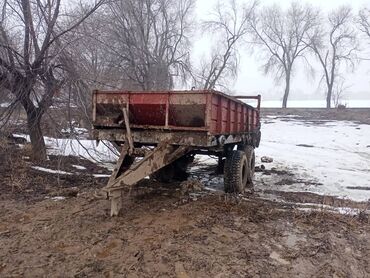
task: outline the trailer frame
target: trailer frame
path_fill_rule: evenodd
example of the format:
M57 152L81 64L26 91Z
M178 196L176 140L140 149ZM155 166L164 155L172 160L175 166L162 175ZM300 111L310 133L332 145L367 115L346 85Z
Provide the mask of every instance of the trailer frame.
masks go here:
M93 135L95 139L113 141L120 149L120 155L107 185L102 189L111 201L111 216L118 216L122 207L122 193L125 188L131 187L144 178L152 175L158 171L164 171L185 157L197 154L210 154L218 156L220 168L225 157L229 160L233 157L246 155L242 160L244 164L231 166L230 161L228 168L239 167L246 176L240 178L239 185L235 190L239 190L245 185L240 185L240 181L250 180L251 169L252 165L245 165L254 159L254 152L246 151L249 145L253 150L259 145L260 137L260 123L259 119L261 96L238 96L239 99L252 99L257 100L257 108L252 108L237 99L215 91L135 92L124 91L120 92L106 92L94 91L93 98L93 118L94 126ZM176 109L183 111L183 105L190 107L204 104L204 122L202 126L174 126L169 123L177 123L172 119L174 115L186 124L189 119L180 114L175 115ZM156 113L161 113L163 125L154 124L138 124L137 119L130 109L140 111L136 116L142 118L145 109L140 110L140 105L152 105L149 110L154 109L152 104L161 105L163 111L158 109ZM104 105L112 110L99 112ZM201 109L196 109L195 114L202 116ZM171 102L174 98L177 102L171 108ZM236 145L239 151L232 151ZM154 118L159 119L158 115L152 114ZM147 121L154 121L149 117ZM143 158L138 160L137 156Z

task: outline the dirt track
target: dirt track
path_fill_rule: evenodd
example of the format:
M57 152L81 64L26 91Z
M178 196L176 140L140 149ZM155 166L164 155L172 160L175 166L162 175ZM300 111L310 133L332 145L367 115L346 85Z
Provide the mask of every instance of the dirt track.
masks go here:
M107 183L105 179L97 179L89 175L55 175L40 172L30 168L31 163L24 159L28 150L2 144L0 151L0 211L0 277L230 277L368 277L370 272L370 224L368 215L361 212L355 216L335 214L319 209L314 211L291 203L312 203L336 205L337 200L312 194L267 192L280 195L287 203L262 200L257 194L247 194L239 197L205 191L193 196L181 192L179 183L166 186L146 180L126 198L123 216L116 218L109 218L109 202L95 197L94 193ZM107 174L106 170L90 162L70 157L62 160L54 156L43 166L73 172L72 164L84 165L89 173ZM367 203L338 203L338 206L348 206L366 210ZM51 198L61 196L66 199L60 200Z
M74 180L69 177L59 177L58 181L54 175L36 173L28 168L17 167L10 176L7 163L1 163L1 171L7 173L0 183L0 247L0 277L218 277L366 277L370 270L370 244L368 232L370 227L368 215L362 214L354 217L328 213L324 211L305 212L294 206L262 200L253 195L238 197L216 193L203 192L192 198L181 192L178 185L166 186L146 181L126 198L123 217L109 218L109 201L95 198L94 193L107 181L103 179L93 181L87 177ZM27 180L22 188L10 189L14 172L19 170ZM77 162L70 158L63 163L64 170L70 169L69 164ZM12 163L17 163L17 152L13 151ZM64 200L52 200L52 196L65 196ZM92 167L88 161L78 161L88 167ZM57 161L48 162L50 167Z
M208 195L195 201L188 200L173 188L153 191L149 189L135 193L127 200L124 216L117 218L109 218L108 202L94 199L92 190L81 192L78 197L73 197L63 201L44 200L30 204L17 201L1 201L0 243L2 247L0 253L0 276L7 277L188 277L366 277L370 270L370 250L368 217L351 217L319 212L304 213L281 205L255 199L251 197L245 200L222 196Z

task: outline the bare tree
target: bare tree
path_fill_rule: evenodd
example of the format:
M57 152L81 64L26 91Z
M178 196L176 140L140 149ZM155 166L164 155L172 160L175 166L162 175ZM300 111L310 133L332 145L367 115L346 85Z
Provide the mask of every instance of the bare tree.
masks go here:
M338 108L341 106L345 107L347 105L344 103L342 103L342 100L344 96L346 91L351 87L349 86L345 86L345 82L344 78L340 78L335 84L332 95L332 101L334 105L334 107Z
M122 83L126 88L147 90L168 89L173 87L174 79L185 80L190 68L189 54L190 46L190 36L192 31L192 27L194 0L118 0L110 3L108 13L110 17L107 25L109 36L101 41L112 53L111 57L115 57L115 65L124 73Z
M110 49L110 37L108 25L110 24L111 14L108 6L105 4L73 30L64 36L63 43L68 46L65 49L65 63L69 73L69 77L65 84L65 89L59 99L62 105L68 107L68 111L78 109L78 118L86 123L87 127L91 126L90 122L92 103L92 94L86 92L90 92L94 89L115 89L122 88L125 76L125 72L119 64L119 60L116 53ZM86 9L84 5L78 5L69 16L75 20L79 18L84 14Z
M364 8L366 9L362 9L359 13L359 21L360 29L370 40L370 9Z
M203 22L203 31L212 36L214 44L214 47L208 60L203 60L200 66L200 68L195 74L196 87L201 87L204 89L214 89L217 87L224 87L227 79L232 79L237 76L238 66L238 51L239 43L248 32L248 21L253 13L257 5L256 1L251 2L248 6L240 6L235 0L231 0L227 2L218 2L214 10L211 15L211 19Z
M76 70L77 76L88 84L95 88L99 88L118 87L123 74L117 66L117 55L110 50L108 46L110 41L111 36L107 27L111 18L107 12L107 7L105 6L100 9L79 25L74 31L69 33L65 38L66 41L72 41L74 42L72 46L67 48L68 52L75 62L76 68L79 70ZM84 7L82 5L72 17L79 18L83 13Z
M61 42L64 36L79 25L102 5L104 0L95 1L89 4L86 12L79 18L70 22L62 22L63 15L61 11L61 0L46 1L40 0L31 1L27 0L9 0L2 3L0 29L0 84L2 88L10 92L14 98L13 103L22 105L27 115L27 125L29 130L34 159L41 160L46 159L46 149L41 126L42 117L51 105L54 97L61 89L65 81L65 69L63 60L64 47Z
M258 48L262 50L267 61L263 66L266 74L274 71L277 80L285 79L285 89L283 99L282 107L286 108L290 91L291 79L296 61L300 58L305 59L304 55L308 47L306 40L308 35L314 31L317 24L318 11L307 5L303 6L298 2L292 2L289 8L284 12L279 5L275 5L262 9L259 13L254 16L250 22L251 33Z
M326 98L326 107L330 109L333 98L333 92L336 83L340 75L340 68L344 62L348 66L354 67L354 63L356 59L356 52L358 49L358 44L357 35L353 25L352 8L344 6L328 14L328 24L323 23L318 28L318 30L309 42L309 46L313 51L317 57L323 70L323 78L327 87Z

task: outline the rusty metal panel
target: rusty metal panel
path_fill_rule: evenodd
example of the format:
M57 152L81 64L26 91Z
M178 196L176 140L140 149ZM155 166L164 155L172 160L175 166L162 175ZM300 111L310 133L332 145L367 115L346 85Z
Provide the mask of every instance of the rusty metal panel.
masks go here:
M176 94L169 92L170 104L176 105L174 104L181 105L198 105L203 104L204 106L207 102L207 94L191 93L191 92L184 94Z
M122 109L128 106L128 93L114 93L106 92L94 91L93 96L93 124L96 126L115 127L120 125L119 123L123 118Z
M203 147L208 147L217 146L217 142L214 136L207 134L207 132L197 131L184 131L154 130L149 129L145 130L134 130L133 128L132 133L133 142L151 145L155 145L161 142L166 141L176 142L176 144L181 145L185 145ZM104 140L122 142L126 141L126 136L124 130L120 129L94 129L93 132L93 137L98 140Z
M200 94L189 93L185 94L169 94L169 125L179 127L203 127L207 126L206 112L207 110L207 94Z
M93 113L94 126L97 128L124 128L122 109L127 107L131 125L135 129L153 129L157 130L162 129L170 130L197 131L202 130L214 135L243 133L244 132L250 132L259 127L259 114L256 109L234 98L215 91L162 91L158 92L100 91L95 91L93 99ZM259 97L252 97L260 100Z
M229 133L231 133L233 134L238 132L235 129L235 125L237 120L236 117L236 102L234 102L230 101L230 107L229 105L230 112Z
M212 123L212 94L207 93L206 96L206 103L205 120L205 127L209 130L210 130Z
M128 94L126 93L119 94L115 93L104 93L97 91L95 95L95 99L96 103L103 103L118 104L122 104L127 103L128 99Z

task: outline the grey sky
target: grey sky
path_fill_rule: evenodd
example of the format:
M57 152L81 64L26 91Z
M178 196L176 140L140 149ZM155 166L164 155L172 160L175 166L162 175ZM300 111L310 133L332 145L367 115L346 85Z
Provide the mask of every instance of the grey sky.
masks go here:
M283 87L281 83L277 85L274 81L273 76L265 76L261 70L261 64L257 59L259 58L257 53L250 53L245 49L240 49L240 53L241 60L238 77L231 89L239 93L255 93L260 92L266 98L280 99L282 97ZM291 99L306 98L312 98L317 99L324 98L325 90L323 86L319 87L319 83L321 76L320 68L316 64L317 72L315 77L308 77L301 64L297 64L297 71L293 78L291 93ZM365 94L370 100L370 61L364 61L357 66L354 73L346 73L346 85L351 88L345 93L345 97L352 98L364 98ZM365 0L302 0L320 8L325 12L327 12L342 5L351 5L356 13L363 7L368 6L370 9L370 0ZM196 12L199 20L208 16L211 9L217 2L217 0L197 0ZM205 55L211 48L211 40L202 39L195 42L194 51L194 56ZM269 5L274 3L278 3L284 7L289 6L291 0L260 0L260 5ZM366 44L361 45L364 48Z

